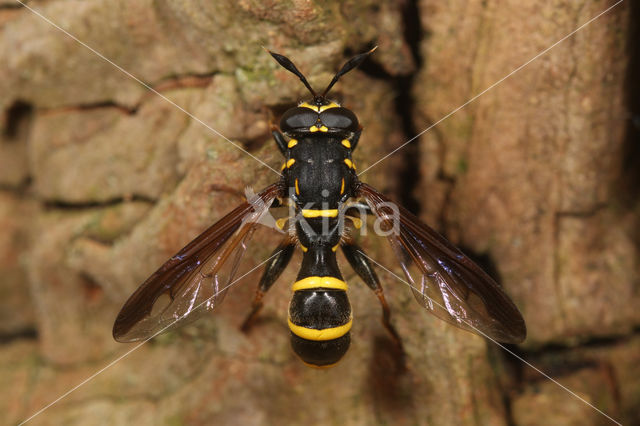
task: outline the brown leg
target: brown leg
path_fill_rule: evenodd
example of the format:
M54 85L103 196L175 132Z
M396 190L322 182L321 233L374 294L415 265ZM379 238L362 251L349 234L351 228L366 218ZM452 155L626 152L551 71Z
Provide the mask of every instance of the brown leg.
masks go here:
M391 313L390 309L386 301L383 291L381 287L380 287L374 291L379 300L381 304L383 313L382 318L382 322L384 326L392 336L394 340L401 350L404 352L402 342L400 337L396 330L391 323L390 319Z
M371 264L361 248L355 244L352 240L345 239L342 244L342 248L346 258L352 267L365 283L368 287L372 289L380 301L382 309L382 323L391 335L394 341L397 345L402 355L404 356L404 351L401 339L399 335L391 323L390 318L391 313L378 278Z
M260 289L258 289L255 296L253 301L251 310L244 321L241 326L241 332L247 333L253 324L257 315L261 309L263 305L262 299L263 299L265 292Z
M262 299L266 293L276 281L288 264L293 254L295 244L288 235L272 253L272 258L268 263L260 280L256 294L252 303L252 308L241 327L242 332L247 332L251 326L263 305Z

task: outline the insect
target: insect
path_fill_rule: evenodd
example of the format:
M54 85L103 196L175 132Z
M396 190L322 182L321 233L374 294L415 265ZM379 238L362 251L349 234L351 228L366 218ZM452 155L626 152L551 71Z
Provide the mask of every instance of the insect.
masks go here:
M289 306L288 320L293 351L307 364L313 366L331 366L341 359L349 347L352 315L346 284L337 263L336 252L341 249L347 261L368 287L374 291L382 307L384 326L399 343L399 337L390 321L390 310L370 259L349 233L363 223L357 213L363 208L379 222L393 248L417 301L435 316L458 327L503 342L517 343L525 339L525 323L518 309L491 277L453 245L402 207L394 204L377 190L358 179L352 153L358 145L362 129L356 116L352 111L326 98L327 94L340 77L360 65L376 48L351 59L338 71L322 94L317 94L304 76L286 56L269 52L280 65L298 77L314 97L286 111L280 120L280 128L272 131L277 146L285 158L280 179L237 207L205 231L167 261L134 292L122 307L113 327L114 339L123 342L142 340L183 323L197 318L217 307L235 277L240 260L254 231L264 215L277 206L291 205L287 232L267 262L248 316L243 327L248 327L263 305L263 298L289 263L297 246L303 251L302 260Z

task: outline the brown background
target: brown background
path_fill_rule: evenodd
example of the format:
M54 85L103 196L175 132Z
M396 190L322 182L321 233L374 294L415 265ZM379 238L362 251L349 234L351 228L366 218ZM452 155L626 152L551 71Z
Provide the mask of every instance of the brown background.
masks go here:
M246 185L258 189L273 181L276 175L13 0L0 0L0 390L0 422L15 425L136 346L114 343L110 327L119 308L136 286L170 255L240 201ZM521 346L509 348L612 417L627 424L640 423L640 321L638 200L639 178L637 33L631 23L640 17L639 8L627 0L361 176L407 206L486 266L511 295L527 321L529 337ZM306 95L303 86L262 51L262 45L290 56L316 87L323 87L348 56L377 44L380 48L366 64L343 79L331 93L357 113L365 128L355 159L360 171L434 123L614 3L610 1L345 1L247 1L231 2L147 0L71 1L52 0L27 2L57 24L276 169L282 161L268 133L268 121ZM257 276L237 286L216 315L142 346L34 419L31 424L430 424L608 424L606 418L490 342L440 322L422 311L404 286L380 271L407 353L407 372L400 372L381 324L375 296L345 267L355 314L352 349L333 370L311 370L300 363L289 348L285 311L296 267L291 267L268 296L261 322L246 336L237 329L249 307ZM384 241L369 238L365 244L372 257L396 268ZM250 254L255 263L265 259L274 244L264 235Z

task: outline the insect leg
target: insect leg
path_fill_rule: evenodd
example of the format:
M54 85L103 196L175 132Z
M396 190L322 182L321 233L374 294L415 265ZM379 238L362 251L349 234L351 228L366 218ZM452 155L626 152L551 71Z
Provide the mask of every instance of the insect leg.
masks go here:
M392 336L402 351L402 343L399 335L393 326L390 321L390 309L385 299L382 287L376 274L363 250L352 241L347 240L342 242L341 246L344 254L354 271L358 274L368 287L372 289L380 301L383 313L382 320L383 324Z
M362 216L362 212L366 215L373 215L371 208L367 204L360 202L355 202L353 203L349 203L347 209L345 213L346 216L355 217L357 218Z
M295 248L295 244L289 236L281 242L271 255L271 260L269 261L261 278L253 301L251 310L241 327L242 331L247 332L258 313L263 305L262 300L265 294L271 287L286 267L291 259Z
M287 142L284 137L284 136L277 128L273 127L272 128L272 134L277 145L279 149L283 155L286 155L287 147Z
M356 131L350 142L351 146L351 150L353 150L355 149L357 145L362 132L362 128L361 128L357 131Z

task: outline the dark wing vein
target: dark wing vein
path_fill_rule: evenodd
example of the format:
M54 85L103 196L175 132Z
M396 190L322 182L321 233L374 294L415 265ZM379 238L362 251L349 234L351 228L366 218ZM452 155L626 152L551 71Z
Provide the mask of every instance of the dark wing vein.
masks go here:
M228 285L234 279L240 260L246 249L246 245L254 230L258 221L268 210L276 196L282 193L281 184L274 184L266 188L250 201L243 203L207 229L168 260L141 285L129 298L116 318L113 329L113 337L119 341L134 341L144 339L174 327L196 319L217 306L222 301Z
M359 188L359 195L365 199L375 214L385 225L387 230L394 226L394 216L398 216L395 231L388 234L388 238L412 287L416 300L430 312L439 318L466 330L503 342L516 343L523 341L526 335L525 323L518 309L495 281L456 247L401 206L394 204L387 198L369 185L361 184Z

